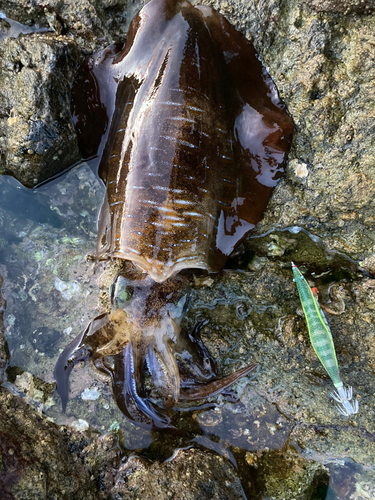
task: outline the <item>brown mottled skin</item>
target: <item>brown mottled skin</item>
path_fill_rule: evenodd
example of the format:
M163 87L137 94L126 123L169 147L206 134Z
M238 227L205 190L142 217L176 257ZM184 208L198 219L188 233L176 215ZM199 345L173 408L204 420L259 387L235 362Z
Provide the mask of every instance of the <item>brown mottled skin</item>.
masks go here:
M108 371L112 376L115 398L123 412L133 421L142 426L168 426L169 420L151 405L143 388L142 375L145 360L165 407L173 406L179 400L191 400L215 394L253 369L254 365L225 379L216 380L214 362L200 340L198 329L190 336L179 327L188 301L188 287L178 272L192 267L214 272L222 269L228 257L262 217L273 189L281 176L292 137L293 123L278 95L276 87L259 60L252 45L221 15L209 7L191 5L188 1L168 0L151 0L132 21L126 43L111 46L87 59L77 77L72 98L72 113L82 151L86 158L97 156L100 176L106 185L106 196L100 213L97 250L98 256L119 258L134 263L117 276L112 287L112 313L95 319L87 328L61 355L55 370L59 392L65 406L68 398L67 384L70 370L78 360L91 357L98 368ZM131 290L132 298L119 306L122 286ZM103 357L114 355L114 365L109 369L103 362ZM182 367L190 373L190 382L179 379Z

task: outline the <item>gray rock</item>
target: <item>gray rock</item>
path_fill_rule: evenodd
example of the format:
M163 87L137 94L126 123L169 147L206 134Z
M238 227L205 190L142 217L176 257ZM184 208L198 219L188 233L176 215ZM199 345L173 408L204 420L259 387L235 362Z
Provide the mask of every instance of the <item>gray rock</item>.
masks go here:
M6 305L6 301L3 298L1 294L1 287L4 280L0 274L0 385L5 379L5 371L7 363L7 359L5 345L6 341L5 340L4 327L3 316Z
M80 156L70 118L70 89L78 65L86 55L116 40L123 40L125 36L126 0L104 0L93 4L86 0L63 2L55 1L43 2L0 0L0 9L11 19L23 23L25 31L37 29L36 25L51 32L47 34L22 34L17 38L5 37L0 46L0 173L12 175L26 186L31 187L66 169L79 160ZM8 32L14 36L18 35L17 29Z
M215 500L223 500L227 498L233 500L242 500L244 497L240 481L235 471L223 458L216 455L205 453L199 450L192 449L185 451L180 451L174 460L166 463L156 462L152 464L139 458L131 458L119 469L112 493L115 500L124 498L135 500L141 498L145 500L153 500L157 498L161 500L167 500L174 497L183 500L191 500L197 498L209 498Z
M103 450L103 458L116 460L115 453L110 451L108 444L112 440L91 439L78 432L61 428L43 419L29 406L20 398L13 395L4 389L0 387L0 455L2 464L0 473L1 495L3 499L15 499L19 500L44 499L50 498L59 499L95 500L108 498L107 494L102 494L100 490L100 475L105 469L105 464L99 460L99 449ZM87 469L86 460L93 465L101 462L102 470L98 471L91 467ZM93 459L93 449L97 458Z
M262 2L254 2L252 8L240 10L228 17L234 22L243 24L243 31L254 43L289 108L296 125L294 142L286 175L279 184L267 209L265 219L255 228L258 235L277 227L300 226L321 237L329 249L340 251L361 262L364 269L374 273L373 258L375 251L375 221L374 217L375 171L373 159L375 152L374 127L375 97L374 93L375 65L373 51L375 20L373 15L338 17L334 14L322 14L309 9L304 3L294 0L284 3L274 0L263 7Z
M69 167L80 158L74 130L70 117L70 87L80 59L80 54L74 41L55 37L50 34L36 34L34 35L21 35L18 39L7 38L0 44L0 173L12 175L26 186L31 187Z
M375 10L375 4L374 0L305 0L306 5L314 10L318 12L326 12L335 13L346 14L346 15L354 13L363 14L369 14Z

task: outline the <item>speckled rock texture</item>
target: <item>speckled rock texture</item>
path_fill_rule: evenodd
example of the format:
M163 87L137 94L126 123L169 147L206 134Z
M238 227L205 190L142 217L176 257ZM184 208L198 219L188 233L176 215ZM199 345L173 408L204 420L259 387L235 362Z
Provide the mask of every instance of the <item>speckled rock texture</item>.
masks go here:
M5 500L22 499L26 500L52 498L73 498L87 500L100 498L97 477L90 478L92 472L85 462L82 451L90 442L77 433L58 427L44 420L29 406L20 398L14 396L4 389L0 388L0 478L1 498Z
M233 467L218 455L208 454L196 449L179 452L174 460L163 464L147 462L138 458L131 458L120 468L113 494L115 499L126 498L133 500L141 498L145 500L153 500L157 498L167 500L174 497L183 500L195 498L209 498L215 500L222 500L226 498L236 500L243 500L243 491L238 477ZM194 466L194 472L192 478L192 470Z
M16 38L6 38L0 44L0 172L14 176L26 186L31 187L69 167L80 158L74 130L70 117L70 86L80 58L75 42L68 39L59 39L46 33Z
M0 276L0 385L5 379L5 371L7 363L7 358L5 345L5 341L4 324L3 317L6 305L6 301L3 298L1 294L1 289L3 282L2 276Z
M232 499L239 500L243 498L241 483L233 467L220 456L193 449L179 452L175 460L164 464L154 463L134 457L127 460L121 460L113 436L99 437L97 433L81 433L46 421L21 399L0 388L0 484L2 500L71 499L83 500L130 499L142 498L146 500L162 499L167 500L174 496L182 500L196 498L210 498L216 500Z
M114 40L121 40L126 36L127 0L100 0L96 1L82 0L68 0L63 2L56 0L45 1L41 0L0 0L0 8L8 17L26 25L32 25L36 24L40 27L48 28L57 36L61 35L65 38L72 39L87 53L107 45ZM135 9L139 11L139 2L129 2Z
M209 278L192 277L193 296L185 327L192 329L198 320L210 319L202 331L203 341L217 361L220 374L227 374L255 360L261 364L256 378L241 380L233 394L218 397L218 408L196 408L171 415L174 425L190 435L144 434L125 422L112 399L109 383L90 369L78 367L73 371L71 397L65 417L53 392L53 367L60 352L86 322L107 306L108 286L116 267L109 264L96 268L84 255L94 251L96 218L102 194L101 188L87 167L73 171L47 194L19 195L25 206L25 215L17 218L6 198L16 187L0 183L0 273L3 278L0 306L0 381L7 358L11 357L0 398L0 432L12 437L13 455L1 448L0 482L9 499L80 498L79 488L94 498L234 498L304 500L325 499L328 491L332 500L361 500L375 497L375 387L375 200L375 26L373 0L215 0L203 2L216 8L253 42L297 124L287 172L276 189L263 221L244 245L244 253L227 264L234 270ZM0 44L0 82L10 82L0 86L0 171L13 173L28 186L52 174L45 166L64 169L79 157L69 118L69 92L74 69L87 54L123 37L131 18L142 5L141 1L16 2L0 0L0 10L27 26L35 22L53 31L4 39ZM325 314L332 331L343 382L352 385L360 406L358 415L348 419L338 413L329 394L333 387L311 346L290 267L291 259L305 272L310 284L319 288L319 301L331 311ZM40 142L30 139L35 115L42 131L51 126L51 141L39 157L35 152ZM60 456L63 464L56 465L50 483L40 474ZM25 402L55 422L67 425L59 428L39 417ZM187 447L193 443L201 449L180 450L172 461L162 464L177 449ZM74 462L81 472L67 483ZM107 438L95 436L91 429L102 432ZM30 433L30 420L37 431ZM143 459L129 457L142 453Z
M375 272L373 258L375 251L375 171L373 158L375 153L374 115L375 109L375 69L374 46L375 21L373 15L322 13L307 7L305 3L296 1L283 2L275 1L255 3L236 11L234 2L210 2L214 7L218 8L251 39L275 81L282 97L287 104L296 124L295 138L287 174L277 187L264 219L256 228L256 233L261 234L275 227L301 226L322 238L329 249L340 251L361 262L366 271Z
M372 13L375 9L375 2L372 0L306 0L305 2L308 7L318 12L323 12L338 13L346 15L354 13L363 14L368 14Z

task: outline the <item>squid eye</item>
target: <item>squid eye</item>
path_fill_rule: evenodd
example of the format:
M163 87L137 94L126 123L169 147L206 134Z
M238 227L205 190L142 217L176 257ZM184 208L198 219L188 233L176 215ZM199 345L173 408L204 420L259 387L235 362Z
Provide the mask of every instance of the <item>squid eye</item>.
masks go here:
M127 302L132 298L134 291L133 287L129 285L129 281L120 275L114 281L111 286L110 292L112 308L116 309L120 308L124 308Z

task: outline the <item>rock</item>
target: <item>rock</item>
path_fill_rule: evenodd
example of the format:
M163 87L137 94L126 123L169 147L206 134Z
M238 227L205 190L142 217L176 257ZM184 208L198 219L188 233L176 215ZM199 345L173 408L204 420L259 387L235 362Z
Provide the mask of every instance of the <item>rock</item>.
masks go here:
M90 389L88 388L86 388L81 394L82 401L83 400L89 401L96 400L100 397L100 392L97 390L98 389L94 387Z
M74 41L66 39L58 39L48 34L36 34L4 39L0 46L0 172L14 176L27 187L31 187L69 167L80 158L74 131L70 116L70 100L69 96L71 84L80 59L79 51Z
M75 430L83 432L88 430L89 429L89 425L87 421L80 419L73 421L71 425Z
M252 39L275 82L294 119L296 126L294 142L289 159L291 167L276 189L263 220L254 231L258 236L274 228L300 226L320 237L329 249L342 252L358 261L367 262L375 255L374 193L375 171L373 159L375 152L374 136L375 88L375 67L373 53L375 19L373 15L338 17L332 13L321 14L310 8L312 4L291 0L282 6L277 0L265 4L254 1L254 7L241 15L239 10L229 15L238 23L244 23L243 31ZM366 2L360 5L369 5L374 3Z
M32 25L36 23L40 26L51 29L55 34L74 39L84 52L93 52L113 41L123 39L126 34L127 0L101 0L93 2L87 0L67 1L61 2L57 0L0 0L0 9L9 17L23 24Z
M61 293L62 297L66 300L70 300L72 297L80 292L80 288L78 283L77 282L69 283L63 281L56 277L55 280L55 288Z
M153 500L157 498L161 500L166 500L174 496L182 500L191 500L195 498L209 498L215 500L220 500L224 498L229 498L235 500L243 500L243 496L241 484L235 470L221 457L212 454L208 454L196 449L183 450L178 453L174 460L164 463L155 462L151 464L139 458L130 458L119 470L116 478L116 482L112 492L114 499L126 498L130 500L136 499Z
M363 14L369 14L375 10L375 2L372 0L309 0L305 0L306 5L314 10L318 12L324 12L346 14L346 15L354 13Z
M116 40L123 40L125 36L126 0L104 0L93 4L86 0L75 2L61 2L55 1L43 2L0 0L0 10L16 21L24 24L24 31L31 30L30 26L37 30L36 23L45 30L49 29L50 33L22 34L17 38L5 37L0 46L0 174L12 175L27 187L31 187L61 172L75 163L81 158L70 116L70 89L78 65L86 55Z
M6 303L1 294L1 289L3 281L3 278L0 274L0 385L5 379L5 371L7 363L6 346L4 327L3 317L5 308L6 307Z
M16 375L15 385L19 390L25 393L29 393L32 398L34 392L34 388L33 377L31 373L25 372L20 375Z
M100 495L100 489L98 483L99 477L94 476L95 481L91 479L93 471L88 469L83 460L82 451L89 443L90 439L86 440L78 432L68 431L44 420L36 414L34 410L19 398L12 395L4 389L0 387L0 454L1 458L0 481L2 498L22 500L36 498L40 499L51 498L65 499L72 498L85 500L107 498ZM99 442L96 446L97 450L105 444ZM110 456L106 451L107 460Z
M321 464L312 460L304 460L296 456L292 448L288 448L282 453L272 450L267 450L260 453L254 453L248 452L245 457L250 469L256 470L256 482L253 486L252 492L254 496L258 495L262 498L270 498L290 500L297 499L303 499L324 498L327 491L330 477L328 468Z

